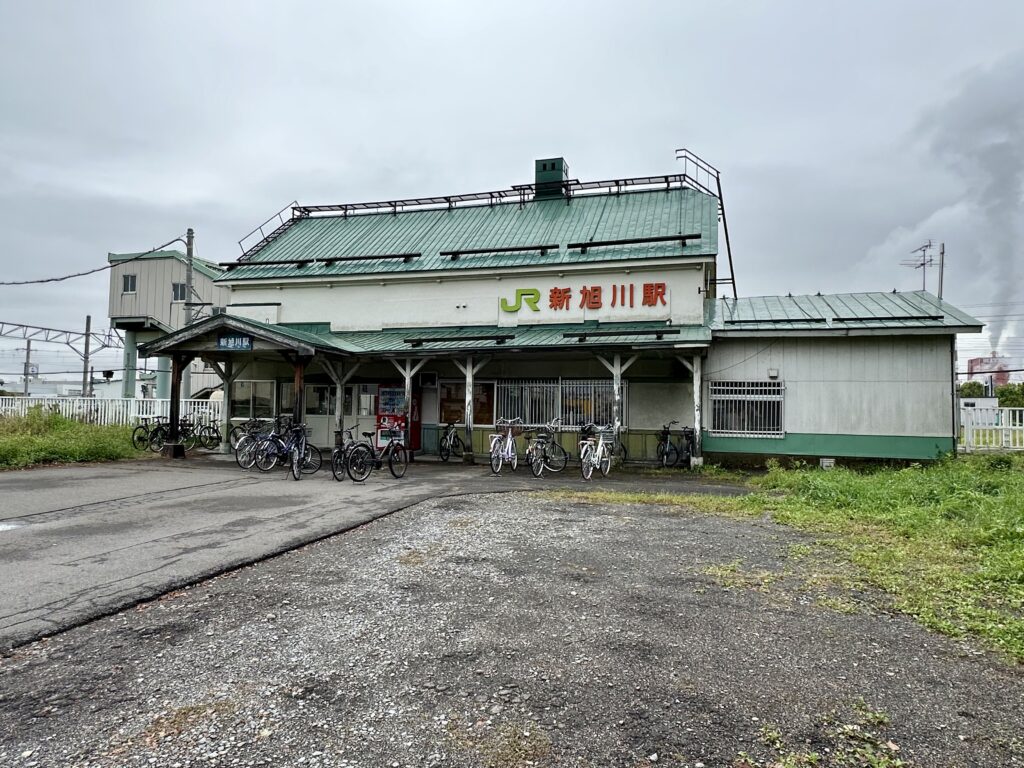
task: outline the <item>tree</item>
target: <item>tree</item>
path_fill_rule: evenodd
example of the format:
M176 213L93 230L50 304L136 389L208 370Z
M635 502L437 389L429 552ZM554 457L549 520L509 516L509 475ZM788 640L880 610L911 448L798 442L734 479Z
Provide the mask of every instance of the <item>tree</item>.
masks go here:
M960 385L959 394L961 398L977 398L985 396L985 389L983 383L978 381L967 381Z
M1010 408L1024 408L1024 384L1008 384L997 387L995 393L998 400L999 407Z

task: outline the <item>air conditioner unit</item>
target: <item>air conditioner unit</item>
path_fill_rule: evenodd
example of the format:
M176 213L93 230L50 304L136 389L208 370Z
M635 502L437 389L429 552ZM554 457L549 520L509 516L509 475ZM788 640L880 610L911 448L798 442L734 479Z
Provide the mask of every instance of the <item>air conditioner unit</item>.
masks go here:
M438 382L437 372L420 372L420 384L421 388L428 388L433 389L437 388Z

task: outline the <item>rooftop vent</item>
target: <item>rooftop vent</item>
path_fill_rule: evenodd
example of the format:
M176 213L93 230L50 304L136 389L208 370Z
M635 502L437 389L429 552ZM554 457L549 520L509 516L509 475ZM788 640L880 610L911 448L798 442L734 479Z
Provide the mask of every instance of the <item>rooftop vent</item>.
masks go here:
M563 157L535 160L535 200L555 199L564 198L566 194L565 183L568 179L568 167Z

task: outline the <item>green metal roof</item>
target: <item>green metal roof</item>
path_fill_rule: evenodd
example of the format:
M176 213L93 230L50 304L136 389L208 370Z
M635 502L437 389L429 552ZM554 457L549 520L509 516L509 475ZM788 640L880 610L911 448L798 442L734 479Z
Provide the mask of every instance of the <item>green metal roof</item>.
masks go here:
M379 213L294 218L283 233L221 277L221 281L323 277L349 275L573 264L679 256L708 257L718 254L718 198L683 186L664 189L604 194L582 194L565 199L459 206L448 209L426 209ZM585 253L567 248L570 243L658 237L699 233L700 240L637 244L596 247ZM448 251L535 246L558 245L542 255L539 250L508 253L463 254L456 259L441 254ZM420 254L417 258L377 259L315 263L317 259L394 254ZM311 261L303 266L260 263Z
M138 253L126 253L120 254L108 253L108 263L114 264L138 260L167 259L175 259L183 264L187 264L186 255L175 250L149 252L142 255ZM224 269L215 264L193 257L193 266L195 270L208 277L215 280L223 275Z
M786 331L841 332L922 329L937 329L952 332L976 332L981 330L982 323L926 291L915 291L902 293L856 293L844 294L752 297L737 299L724 298L705 301L706 323L715 335L761 335Z

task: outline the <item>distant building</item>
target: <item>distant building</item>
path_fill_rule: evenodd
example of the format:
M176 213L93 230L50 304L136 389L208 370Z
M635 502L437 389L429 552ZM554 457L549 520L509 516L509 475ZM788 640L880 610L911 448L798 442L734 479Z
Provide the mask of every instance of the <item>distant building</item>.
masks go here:
M984 383L989 393L993 393L996 387L1007 385L1010 381L1010 366L1008 358L1001 356L994 350L990 356L973 358L968 360L968 375L971 380L978 380Z
M111 327L123 331L125 339L123 363L122 396L168 398L170 394L171 366L169 359L160 357L150 360L146 370L155 373L155 385L137 390L138 367L137 346L184 327L186 314L186 256L178 251L158 251L142 256L135 254L108 254L108 262L114 266L110 271L109 314ZM198 321L223 311L229 292L227 287L213 284L224 272L218 265L198 259L193 259L193 320ZM188 376L183 379L183 398L194 392L219 386L221 381L213 369L197 359L189 368Z

